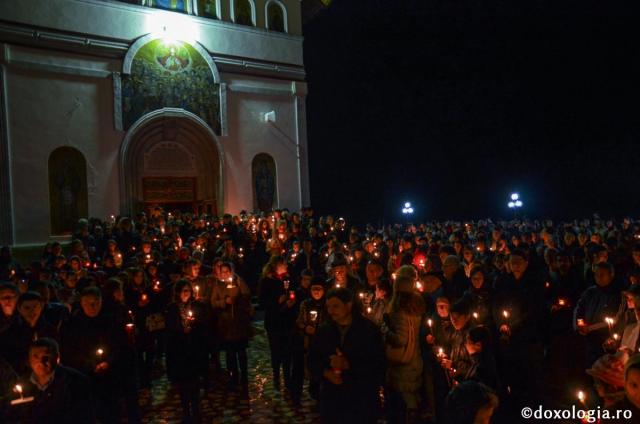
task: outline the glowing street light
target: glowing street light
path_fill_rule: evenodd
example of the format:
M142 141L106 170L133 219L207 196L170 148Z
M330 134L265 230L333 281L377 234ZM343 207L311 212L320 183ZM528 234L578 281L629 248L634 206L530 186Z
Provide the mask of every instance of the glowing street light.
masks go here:
M508 202L508 207L515 210L520 208L523 206L523 202L520 199L520 197L518 193L512 193L510 197L511 201Z
M402 212L404 215L409 215L414 213L414 210L410 202L405 202L403 207Z

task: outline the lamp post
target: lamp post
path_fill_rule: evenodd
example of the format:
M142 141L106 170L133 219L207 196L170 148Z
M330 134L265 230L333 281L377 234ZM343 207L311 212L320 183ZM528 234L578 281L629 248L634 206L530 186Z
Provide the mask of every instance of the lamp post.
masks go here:
M523 207L523 203L520 199L520 195L516 192L515 192L511 194L510 198L511 200L507 203L508 207L514 211L514 219L517 215L517 211L522 207Z
M409 221L414 212L414 208L412 206L410 202L405 202L402 209L403 216L405 216L407 220L408 221Z

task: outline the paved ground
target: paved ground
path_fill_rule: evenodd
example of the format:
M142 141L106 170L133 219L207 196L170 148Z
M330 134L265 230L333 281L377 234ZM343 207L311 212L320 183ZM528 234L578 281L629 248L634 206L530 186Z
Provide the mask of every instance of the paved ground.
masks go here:
M217 381L214 387L203 395L201 407L205 423L314 423L318 422L318 416L313 411L316 403L309 398L306 390L300 407L294 407L288 397L284 388L279 391L275 390L272 383L267 339L261 321L255 324L257 334L250 343L249 352L249 394L243 396L240 391L228 389L224 378ZM141 390L140 401L145 423L181 423L181 407L178 393L169 383L164 372L153 381L151 390Z

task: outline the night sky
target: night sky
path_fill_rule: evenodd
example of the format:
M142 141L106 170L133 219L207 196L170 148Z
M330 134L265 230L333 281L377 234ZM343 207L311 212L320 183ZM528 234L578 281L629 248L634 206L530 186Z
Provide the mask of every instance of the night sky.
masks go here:
M637 5L615 1L529 1L335 0L331 6L305 25L305 62L309 84L308 109L308 130L312 204L318 212L344 214L358 221L398 220L404 199L412 201L421 219L511 217L506 205L510 191L521 192L528 217L578 218L597 212L604 216L638 215L640 200L638 193L640 154L640 36Z

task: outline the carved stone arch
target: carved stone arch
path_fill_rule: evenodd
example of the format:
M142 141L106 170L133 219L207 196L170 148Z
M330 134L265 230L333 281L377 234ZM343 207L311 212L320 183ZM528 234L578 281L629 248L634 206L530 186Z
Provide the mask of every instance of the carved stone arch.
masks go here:
M211 128L199 116L181 109L165 108L147 114L134 123L126 134L121 146L119 162L120 168L120 187L121 213L129 215L143 210L144 196L143 179L157 177L195 178L197 202L213 202L215 211L219 213L223 210L224 200L224 152L221 143ZM157 156L153 166L149 166L149 160L153 160L154 151ZM181 152L175 157L170 156L174 152Z

